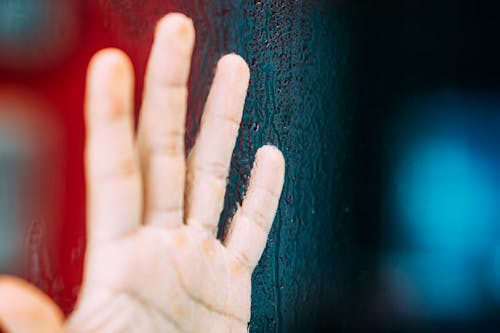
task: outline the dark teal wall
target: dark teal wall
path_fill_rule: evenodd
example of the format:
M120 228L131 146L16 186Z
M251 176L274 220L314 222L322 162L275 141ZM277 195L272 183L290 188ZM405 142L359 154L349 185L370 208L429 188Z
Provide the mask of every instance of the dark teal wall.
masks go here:
M350 48L348 23L342 15L335 16L333 8L323 1L233 1L203 6L203 15L195 15L201 38L195 62L203 64L205 71L210 73L218 57L225 52L237 52L247 60L251 67L251 82L239 139L233 160L225 211L221 224L225 224L242 196L254 154L259 146L270 142L283 150L287 164L285 185L280 207L270 236L267 248L253 276L253 290L251 332L306 332L330 324L332 299L341 293L334 277L334 263L343 260L336 254L342 242L333 236L341 233L343 220L349 209L332 207L333 197L341 208L342 201L334 191L335 182L343 176L341 162L345 155L340 148L346 136L343 124L348 105L352 105L347 92ZM207 82L194 82L193 91L206 93Z
M85 210L83 168L84 131L81 111L86 66L92 54L103 47L119 47L129 54L136 68L138 102L141 96L142 81L156 21L167 12L182 11L194 19L197 37L191 76L187 146L192 145L217 61L224 53L235 52L242 55L251 66L251 81L239 138L233 158L225 209L221 221L221 238L236 206L242 199L255 152L264 143L276 144L284 153L287 165L285 184L280 206L264 254L253 276L252 313L250 332L300 333L305 332L392 332L431 331L435 328L451 329L455 332L487 331L499 316L498 302L492 299L484 316L464 326L456 322L426 322L425 307L418 313L393 301L403 292L385 280L380 266L381 256L395 246L387 238L387 222L390 218L384 199L387 172L392 162L390 147L384 140L402 106L416 96L437 90L456 89L497 93L500 89L499 5L491 1L427 0L403 1L281 0L67 0L74 12L75 35L58 64L37 64L38 71L18 72L0 60L0 84L14 83L26 91L40 95L55 108L54 114L63 127L65 148L57 151L65 172L43 175L47 181L61 177L64 197L47 204L56 214L40 213L51 237L43 240L53 255L44 255L42 272L29 266L25 277L50 294L66 312L71 312L81 280L85 238ZM30 249L26 257L38 259L41 251ZM50 49L35 47L50 61ZM48 42L53 39L49 34L35 39Z

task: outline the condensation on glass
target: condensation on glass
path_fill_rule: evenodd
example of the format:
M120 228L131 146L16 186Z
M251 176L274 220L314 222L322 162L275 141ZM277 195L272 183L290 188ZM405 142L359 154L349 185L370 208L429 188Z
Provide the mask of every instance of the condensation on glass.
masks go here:
M329 1L267 1L145 0L33 1L25 0L0 2L0 85L15 82L23 93L33 94L51 106L47 109L32 105L21 118L18 106L4 107L0 98L0 121L9 129L0 131L0 269L19 273L47 291L67 313L72 309L81 279L85 239L84 229L85 217L83 169L83 124L82 109L85 68L91 55L100 48L112 46L121 48L130 55L136 68L138 97L156 21L168 11L181 11L193 18L197 31L197 39L190 83L190 100L187 127L187 147L192 146L217 60L224 54L234 52L243 56L251 67L251 81L239 138L233 158L220 237L224 237L225 227L237 204L241 203L256 150L266 143L277 145L284 153L287 165L286 180L279 210L263 257L253 276L251 332L303 332L318 326L329 311L330 301L339 291L333 276L337 244L332 235L342 229L341 223L333 225L334 217L349 217L349 205L340 201L341 211L334 210L330 205L336 179L342 175L342 153L338 151L344 137L340 129L347 120L340 117L345 104L338 100L345 77L348 48L339 57L335 46L348 39L348 34L332 34L343 24L341 20L330 20ZM40 127L27 131L19 130L26 126L26 119ZM19 270L12 262L12 257L27 262ZM16 115L8 122L4 121L6 113ZM332 145L331 132L338 140ZM46 150L37 149L43 143Z

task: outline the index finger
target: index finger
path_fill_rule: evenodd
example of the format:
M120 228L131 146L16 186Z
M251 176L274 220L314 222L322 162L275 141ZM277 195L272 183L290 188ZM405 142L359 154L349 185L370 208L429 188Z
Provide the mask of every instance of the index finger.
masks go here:
M89 65L87 84L86 109L86 156L87 204L89 244L111 240L129 233L139 226L141 214L141 205L140 174L134 141L132 116L133 86L132 66L128 58L123 52L113 49L107 49L96 54Z

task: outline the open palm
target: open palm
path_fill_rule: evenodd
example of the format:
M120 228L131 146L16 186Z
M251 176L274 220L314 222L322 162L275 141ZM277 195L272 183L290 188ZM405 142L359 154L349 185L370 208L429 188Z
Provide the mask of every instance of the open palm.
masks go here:
M187 83L194 40L194 29L190 20L181 14L169 14L158 24L146 76L143 102L137 138L133 129L133 71L129 60L121 51L108 49L100 52L94 57L89 67L86 106L87 137L86 152L86 166L88 201L88 240L83 287L76 309L66 325L67 332L245 332L250 318L251 274L263 251L279 200L284 177L284 162L280 151L269 145L258 150L245 200L234 216L227 237L221 242L215 236L220 213L223 208L226 180L242 114L249 77L248 65L237 55L229 55L220 59L202 119L197 142L186 159L184 151L184 133L187 98Z

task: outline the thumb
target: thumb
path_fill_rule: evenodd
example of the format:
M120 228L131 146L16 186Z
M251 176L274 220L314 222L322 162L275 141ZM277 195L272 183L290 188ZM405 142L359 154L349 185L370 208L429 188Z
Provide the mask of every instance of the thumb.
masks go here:
M62 332L63 314L54 302L50 298L37 288L27 282L17 278L5 276L0 276L0 331L7 333L58 333Z

